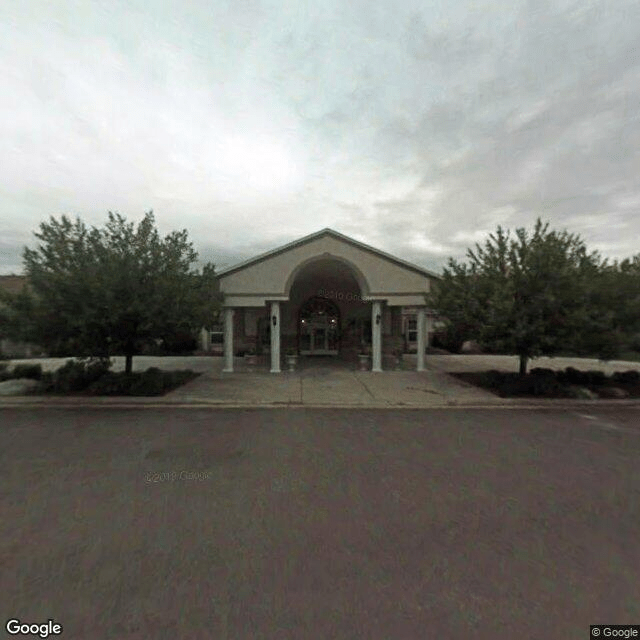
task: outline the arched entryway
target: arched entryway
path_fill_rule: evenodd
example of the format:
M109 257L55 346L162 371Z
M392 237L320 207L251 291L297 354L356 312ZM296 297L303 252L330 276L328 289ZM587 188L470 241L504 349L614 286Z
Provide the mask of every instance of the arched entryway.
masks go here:
M298 350L301 355L326 355L337 356L339 352L340 339L341 335L340 309L332 300L318 296L313 296L300 306L298 317Z

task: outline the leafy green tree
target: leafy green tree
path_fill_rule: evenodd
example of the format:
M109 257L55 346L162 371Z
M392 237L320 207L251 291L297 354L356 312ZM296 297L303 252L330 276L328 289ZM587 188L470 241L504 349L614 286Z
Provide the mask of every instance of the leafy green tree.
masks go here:
M7 297L3 322L13 336L42 345L52 353L72 353L79 356L108 357L119 354L125 354L127 372L131 372L133 357L144 345L163 338L180 328L196 329L206 324L220 305L214 266L207 263L200 273L192 267L198 258L185 230L172 232L162 238L156 229L153 213L149 211L136 227L121 215L109 212L107 224L102 228L89 228L78 218L73 222L65 216L42 223L36 237L40 242L36 249L25 248L23 258L29 288L19 295Z
M561 351L582 347L591 340L593 348L607 356L614 350L615 342L612 338L611 313L602 304L596 304L595 285L605 265L597 253L588 253L584 243L577 235L549 230L549 224L538 219L531 233L522 228L516 230L514 237L500 227L481 245L467 251L467 262L460 263L451 258L437 289L431 299L431 305L445 318L450 331L461 339L475 339L492 351L517 354L520 359L519 373L525 375L529 359L543 355L554 355Z
M607 310L610 319L611 333L615 338L615 347L612 351L614 356L620 348L637 345L640 332L640 254L631 258L605 265L598 277L594 282L594 300L599 307Z

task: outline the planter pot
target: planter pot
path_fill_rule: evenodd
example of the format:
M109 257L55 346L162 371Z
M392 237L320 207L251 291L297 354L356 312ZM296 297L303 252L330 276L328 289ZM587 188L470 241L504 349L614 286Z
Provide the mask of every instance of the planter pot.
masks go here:
M297 364L298 356L296 355L287 355L286 358L288 366L288 370L292 372L295 371L296 366Z
M253 354L248 354L244 356L245 363L249 365L256 365L257 363L257 355Z
M370 355L366 354L359 354L358 356L359 366L359 370L362 371L366 371L370 370Z
M401 370L402 369L403 359L402 355L397 355L399 356L395 356L394 362L396 371L397 370Z

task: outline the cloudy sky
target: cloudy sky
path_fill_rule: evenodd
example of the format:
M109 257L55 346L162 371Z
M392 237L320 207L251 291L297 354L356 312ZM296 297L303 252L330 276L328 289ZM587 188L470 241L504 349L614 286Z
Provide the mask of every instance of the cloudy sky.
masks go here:
M22 246L33 243L33 231L51 215L69 214L101 226L109 209L136 220L153 208L161 232L186 227L201 257L224 267L327 226L434 270L440 270L448 256L463 257L465 249L501 224L509 228L531 225L538 215L583 237L590 247L614 258L640 253L640 4L637 0L423 1L184 0L27 0L0 3L0 273L20 272Z

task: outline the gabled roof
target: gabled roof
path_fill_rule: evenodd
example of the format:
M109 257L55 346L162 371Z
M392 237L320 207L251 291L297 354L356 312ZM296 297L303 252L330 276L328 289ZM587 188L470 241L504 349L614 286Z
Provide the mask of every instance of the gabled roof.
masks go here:
M230 274L295 248L309 243L325 236L329 236L350 244L360 249L374 254L403 267L427 276L438 279L442 279L440 275L409 262L396 257L392 255L349 237L329 228L326 228L264 253L219 272L217 276L222 277Z

